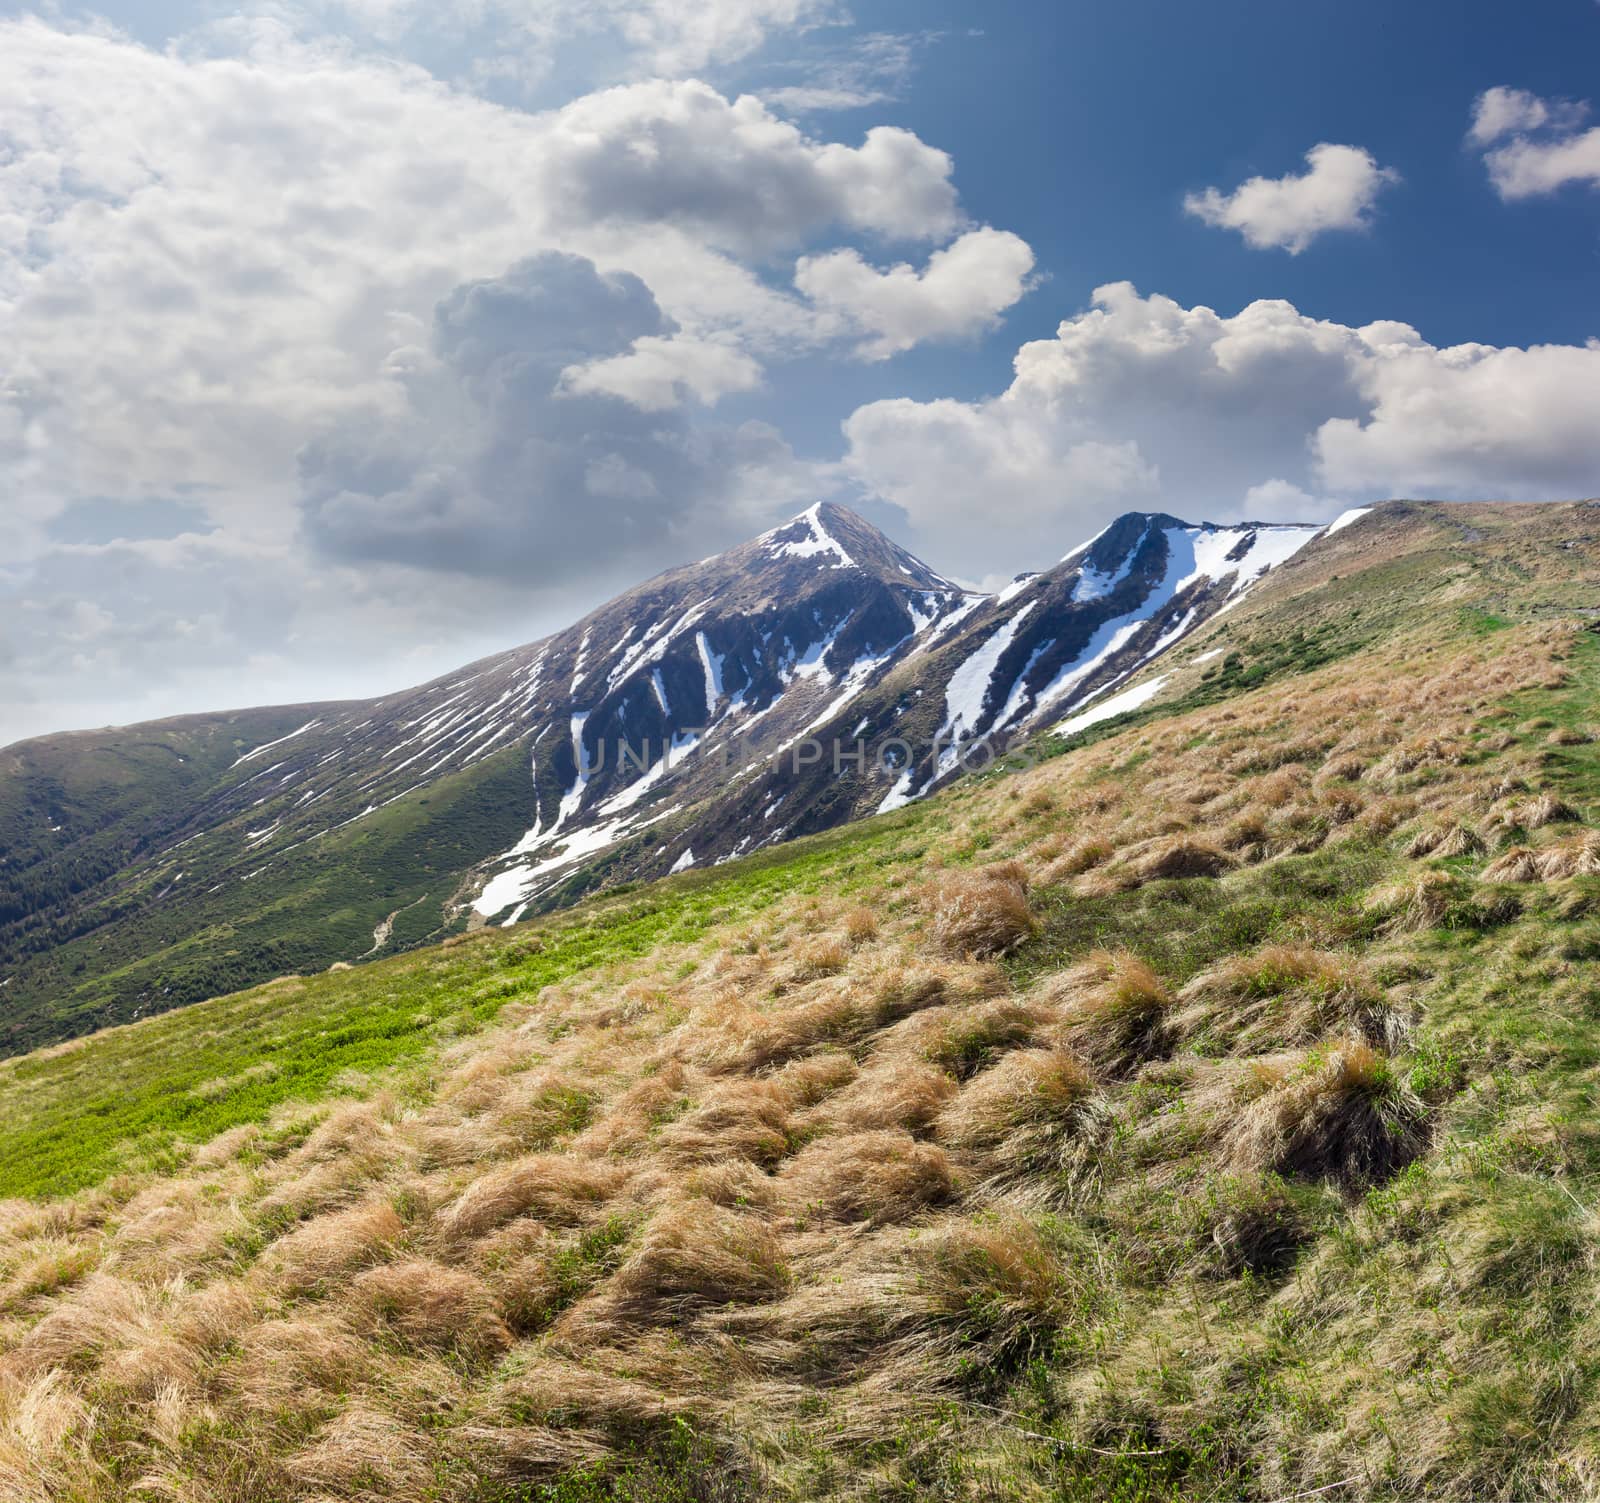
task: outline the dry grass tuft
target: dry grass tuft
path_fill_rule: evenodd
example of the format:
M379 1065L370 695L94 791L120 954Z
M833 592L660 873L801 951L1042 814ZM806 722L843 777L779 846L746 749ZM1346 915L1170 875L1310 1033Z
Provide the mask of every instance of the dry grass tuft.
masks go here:
M993 1363L1016 1362L1037 1350L1068 1317L1070 1285L1066 1266L1034 1225L1019 1217L1008 1216L987 1224L965 1223L920 1238L913 1251L914 1271L905 1289L906 1299L938 1321L949 1326L970 1356Z
M1132 873L1138 882L1192 878L1217 877L1232 869L1235 863L1231 857L1217 846L1203 840L1184 836L1157 842L1134 857L1129 865Z
M1387 1054L1364 1043L1352 1041L1327 1052L1313 1052L1288 1065L1257 1066L1253 1083L1262 1092L1240 1112L1228 1130L1230 1166L1237 1171L1267 1171L1333 1183L1352 1193L1383 1182L1424 1152L1427 1140L1426 1106L1398 1079Z
M622 1190L631 1174L626 1165L553 1154L535 1154L494 1169L476 1178L438 1218L439 1231L449 1240L477 1237L518 1216L533 1213L556 1225L581 1223Z
M1031 1040L1040 1024L1035 1009L1010 999L999 999L970 1005L953 1004L926 1010L886 1031L880 1046L886 1056L906 1052L963 1079L970 1077L1004 1051Z
M1060 1028L1067 1044L1096 1067L1118 1074L1128 1073L1140 1064L1169 1053L1173 1039L1168 1017L1173 1001L1168 990L1147 962L1127 951L1100 951L1044 989L1046 996L1059 996L1066 1002Z
M845 918L844 925L846 936L851 943L858 945L877 938L879 931L879 922L877 914L870 908L862 906L851 909Z
M688 1199L670 1203L652 1219L637 1250L618 1270L604 1292L609 1306L605 1313L624 1320L683 1317L698 1308L773 1300L785 1291L792 1279L775 1234L763 1220L701 1200Z
M331 1286L333 1282L349 1272L386 1255L405 1235L404 1223L388 1200L376 1200L310 1220L277 1241L266 1256L265 1263L288 1291L307 1292Z
M356 1277L351 1288L351 1303L358 1319L373 1324L413 1348L454 1352L470 1359L488 1358L510 1346L512 1340L490 1288L470 1273L422 1257L376 1267Z
M1250 1050L1303 1045L1338 1029L1373 1044L1394 1047L1408 1031L1402 1011L1394 1007L1364 967L1346 955L1295 945L1269 945L1249 954L1232 957L1193 978L1180 992L1173 1026L1185 1038L1203 1037Z
M1600 874L1600 833L1590 832L1574 839L1539 848L1517 847L1507 851L1484 869L1482 877L1485 882L1502 884L1561 881L1574 877Z
M656 1153L669 1165L686 1166L738 1158L771 1168L789 1152L793 1097L772 1079L737 1077L716 1084L690 1112L662 1128L656 1137Z
M902 1130L889 1129L825 1137L809 1145L784 1169L782 1180L787 1196L799 1213L843 1221L867 1221L877 1224L905 1221L953 1196L955 1184L951 1165L942 1148L919 1142Z
M936 1130L943 1141L979 1154L991 1185L1029 1191L1035 1199L1050 1199L1062 1189L1071 1189L1085 1178L1098 1149L1105 1113L1088 1070L1065 1050L1029 1049L1013 1052L972 1081L940 1115Z
M1056 885L1067 878L1080 875L1104 864L1115 854L1115 848L1110 841L1102 837L1087 837L1076 842L1047 866L1041 878L1044 885Z
M1300 1205L1277 1176L1248 1175L1226 1181L1217 1188L1217 1202L1209 1218L1209 1243L1201 1259L1202 1271L1228 1280L1247 1273L1260 1277L1276 1276L1288 1268L1313 1232Z
M1427 827L1417 832L1405 846L1403 854L1414 859L1430 856L1449 858L1480 855L1486 850L1486 842L1472 827L1458 823Z
M1541 880L1540 853L1528 847L1513 847L1487 865L1482 872L1482 880L1489 883L1529 883Z
M934 894L932 934L938 951L954 958L988 959L1007 953L1035 934L1038 924L1028 900L1028 878L1020 863L1009 862L947 876Z
M1545 792L1514 806L1512 813L1514 822L1529 830L1539 829L1554 823L1581 822L1580 812L1553 794Z
M1389 927L1396 932L1420 932L1444 926L1470 894L1470 885L1450 872L1434 868L1427 868L1373 891L1366 900L1368 910L1383 915Z
M948 1072L919 1062L891 1059L864 1070L854 1081L830 1097L809 1116L806 1122L842 1131L900 1128L914 1133L928 1130L946 1103L957 1094L959 1087Z

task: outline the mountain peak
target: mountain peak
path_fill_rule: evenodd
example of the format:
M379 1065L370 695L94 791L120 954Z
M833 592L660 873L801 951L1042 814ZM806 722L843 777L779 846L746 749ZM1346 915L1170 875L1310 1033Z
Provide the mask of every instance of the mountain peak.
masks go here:
M745 545L762 561L806 560L823 569L856 569L876 576L888 584L915 589L951 590L958 588L850 508L831 501L820 501Z

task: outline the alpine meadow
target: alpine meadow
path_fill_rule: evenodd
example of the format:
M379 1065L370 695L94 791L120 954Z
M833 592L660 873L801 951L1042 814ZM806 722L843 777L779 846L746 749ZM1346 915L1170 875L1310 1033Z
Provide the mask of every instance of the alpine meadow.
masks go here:
M1328 1485L1357 1498L1581 1496L1594 1477L1598 1360L1593 1351L1595 988L1600 976L1600 748L1590 731L1600 668L1595 622L1600 507L1391 504L1320 539L1163 662L1162 696L904 808L740 859L354 968L294 977L34 1052L0 1066L7 1121L0 1248L5 1472L16 1498L669 1499L887 1497L1266 1499Z
M0 0L0 1503L1600 1503L1600 91L1600 0L989 0Z

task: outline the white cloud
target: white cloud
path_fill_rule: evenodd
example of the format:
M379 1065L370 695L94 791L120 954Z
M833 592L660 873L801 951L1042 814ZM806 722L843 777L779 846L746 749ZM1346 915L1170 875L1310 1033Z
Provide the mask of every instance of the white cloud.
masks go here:
M1586 107L1572 102L1546 100L1527 91L1499 86L1485 91L1476 101L1468 141L1475 145L1486 146L1511 134L1523 134L1548 127L1567 132L1580 124L1586 113Z
M798 77L798 82L760 89L761 97L776 108L799 114L861 108L899 98L913 73L919 50L941 39L939 32L914 33L872 33L826 51L822 57L780 64L779 76Z
M1379 166L1371 154L1360 147L1323 143L1306 152L1307 171L1274 179L1259 176L1249 179L1227 194L1214 187L1185 197L1184 210L1210 225L1239 231L1248 244L1257 248L1283 248L1296 255L1327 231L1366 229L1370 224L1379 192L1400 179L1396 171Z
M624 37L642 53L654 70L669 75L679 72L696 72L710 64L736 61L758 50L772 32L802 30L841 22L843 8L833 0L643 0L605 0L601 8L615 13Z
M1551 194L1574 182L1600 186L1600 127L1579 130L1588 112L1586 104L1546 100L1527 92L1498 86L1485 92L1477 99L1468 144L1486 148L1485 161L1492 184L1501 198L1509 201Z
M965 229L948 156L901 129L876 129L850 143L817 138L748 97L729 100L702 83L646 80L531 114L469 95L416 68L295 40L283 27L252 20L195 45L156 52L103 30L73 32L25 18L0 29L0 496L0 702L35 706L0 735L67 724L86 705L152 714L240 693L217 659L267 664L249 699L285 692L295 663L346 664L341 693L384 671L410 641L490 645L475 634L503 622L501 641L531 628L530 614L632 582L641 554L610 548L617 536L692 554L765 524L823 473L795 465L777 435L758 424L725 431L683 408L758 387L765 363L818 351L845 334L837 319L784 286L773 268L841 242L941 244ZM616 524L587 556L578 529L554 530L566 576L517 588L483 580L518 550L471 556L473 523L507 525L487 473L516 474L527 517L549 503L551 479L531 457L493 449L509 432L467 381L437 383L435 407L414 407L419 384L438 371L430 331L434 308L462 284L494 280L542 249L581 255L606 278L631 273L647 286L660 322L626 324L627 340L599 338L591 322L567 349L544 349L548 398L568 426L559 457L591 512ZM84 498L194 509L212 530L186 553L87 554L51 537L51 524ZM364 431L383 440L396 467L419 460L391 485L372 470L316 495L310 532L302 536L299 453L350 454ZM63 665L45 648L71 600L92 600L118 624ZM783 7L729 7L708 37L733 48L738 14L778 16ZM423 566L453 564L478 582L417 584ZM377 511L360 569L343 566ZM237 603L193 581L241 582Z
M497 274L539 246L567 249L643 277L681 337L669 353L650 345L622 376L659 401L662 359L674 360L685 390L704 398L752 384L754 362L814 348L829 335L825 319L768 280L758 260L836 233L938 241L961 225L948 157L903 130L875 129L857 146L814 140L751 98L728 101L703 84L652 82L610 90L536 116L451 91L417 70L276 44L267 55L191 59L26 20L0 24L0 178L0 337L11 356L0 382L0 460L10 493L66 499L83 494L170 494L178 487L259 492L289 479L294 451L346 411L382 397L385 362L452 285ZM266 527L281 507L258 506Z
M846 326L868 336L860 349L867 359L881 360L926 340L966 337L996 326L999 316L1026 293L1035 258L1027 243L1014 234L986 227L966 233L946 247L932 254L922 272L903 262L884 272L872 266L852 247L801 259L796 269L795 286L821 309L839 316Z
M1215 515L1208 515L1206 520L1234 521L1293 522L1322 518L1338 509L1338 503L1326 498L1312 495L1299 486L1275 477L1249 487L1241 503L1224 505Z
M1358 328L1307 317L1285 301L1260 301L1231 316L1139 293L1124 282L1097 289L1093 308L1063 322L1055 337L1022 346L1007 390L981 402L897 400L865 404L846 421L847 466L865 489L904 508L931 558L973 574L1007 571L1062 550L1130 506L1160 508L1195 519L1327 517L1353 500L1395 495L1544 499L1600 494L1600 344L1519 349L1474 345L1436 348L1405 324L1380 322Z
M679 405L689 398L708 405L729 394L756 390L762 382L762 366L725 337L690 338L681 335L659 336L649 335L638 338L628 352L568 367L563 373L563 387L572 393L615 395L644 411L659 412Z

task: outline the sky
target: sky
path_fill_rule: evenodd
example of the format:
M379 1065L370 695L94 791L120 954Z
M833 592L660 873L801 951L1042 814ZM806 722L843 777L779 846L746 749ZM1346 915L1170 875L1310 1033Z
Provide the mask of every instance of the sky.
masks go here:
M638 579L729 546L824 498L854 506L941 571L985 587L1054 561L1121 511L1161 509L1191 520L1318 520L1386 496L1542 500L1600 495L1600 5L1591 0L1393 4L1393 0L986 0L120 0L22 9L0 0L0 740L187 712L388 692L560 627Z

